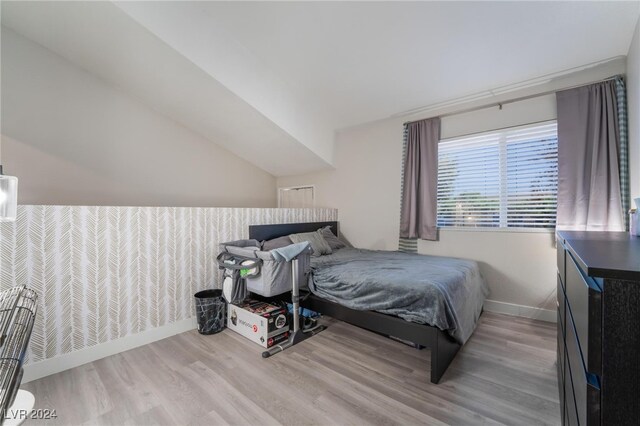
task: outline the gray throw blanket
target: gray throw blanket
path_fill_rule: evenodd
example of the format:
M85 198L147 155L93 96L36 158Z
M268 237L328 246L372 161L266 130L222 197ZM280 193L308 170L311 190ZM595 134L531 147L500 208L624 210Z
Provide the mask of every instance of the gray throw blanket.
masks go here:
M352 309L371 310L400 317L408 321L431 325L446 331L459 343L464 344L474 331L488 291L487 285L480 274L477 263L469 260L389 251L375 251L351 248L343 248L329 255L312 258L312 274L309 280L309 287L314 294Z
M273 258L277 261L282 261L287 262L292 260L298 256L310 247L310 243L305 241L298 243L289 245L281 248L277 248L270 251Z

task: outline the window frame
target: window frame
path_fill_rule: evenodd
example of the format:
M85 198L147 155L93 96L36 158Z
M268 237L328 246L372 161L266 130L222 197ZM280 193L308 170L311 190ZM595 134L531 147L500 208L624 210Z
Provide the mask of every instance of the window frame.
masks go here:
M557 227L549 228L527 227L507 227L507 199L505 195L506 191L507 170L506 153L507 148L506 135L509 131L523 129L552 124L557 124L557 119L551 119L542 121L490 130L459 135L454 136L439 140L438 144L469 137L478 137L491 134L500 133L498 145L499 151L499 175L498 177L501 182L499 215L500 219L499 221L500 225L496 227L486 226L437 226L438 232L500 232L523 233L530 233L555 234ZM556 219L557 217L557 203L556 205ZM438 176L440 171L438 167ZM438 219L436 215L436 224Z

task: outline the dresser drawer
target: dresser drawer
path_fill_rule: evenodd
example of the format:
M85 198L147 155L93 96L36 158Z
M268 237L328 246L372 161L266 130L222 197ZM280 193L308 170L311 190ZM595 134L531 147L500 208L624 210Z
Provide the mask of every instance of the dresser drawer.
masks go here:
M558 238L556 239L557 257L557 267L558 273L564 284L565 281L565 248L561 240Z
M565 406L565 395L564 397L565 389L565 347L563 331L558 326L557 337L557 373L558 379L559 399L561 410L561 423L564 424L564 415L565 411L563 407ZM558 309L558 324L560 324L560 314Z
M584 361L588 371L600 376L602 372L602 360L601 356L602 344L602 293L597 283L591 278L584 275L579 268L567 250L566 259L566 279L564 283L566 300L565 325L565 335L569 335L569 318L571 314L575 327L575 332Z
M565 353L564 345L565 347L564 338L564 332L559 326L558 328L558 365L562 366L563 370L564 368L564 351ZM558 308L558 323L559 325L561 320L560 315L560 311Z
M563 334L565 333L566 315L566 310L565 293L560 276L558 274L557 281L557 303L559 318L558 327L562 330Z
M565 368L565 356L566 351L565 346L565 340L564 331L558 326L557 337L557 348L558 354L557 352L558 357L557 359L558 365L564 372ZM560 321L560 315L558 311L558 321Z
M557 358L559 373L559 378L561 377L564 383L564 371L566 369L565 362L565 314L565 300L564 291L561 284L560 278L558 275L557 282L558 280L557 297L557 351L558 349Z
M566 351L566 360L567 370L571 377L575 402L577 410L578 421L580 425L588 425L599 424L600 410L600 396L599 381L597 377L587 372L579 346L575 327L570 314L568 314L567 319L565 339Z
M571 373L571 369L569 363L565 364L567 368L565 372L565 387L564 391L565 405L564 424L570 426L578 426L578 418L576 404L573 387Z

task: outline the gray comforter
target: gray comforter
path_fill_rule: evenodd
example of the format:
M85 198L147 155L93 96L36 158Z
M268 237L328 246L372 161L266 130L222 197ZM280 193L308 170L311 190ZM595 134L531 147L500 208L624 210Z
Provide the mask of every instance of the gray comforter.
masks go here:
M312 258L312 272L308 285L314 294L352 309L376 311L397 316L408 321L432 325L446 331L459 343L464 344L474 330L489 288L480 274L477 262L461 259L388 251L375 251L351 248L343 248L329 255Z

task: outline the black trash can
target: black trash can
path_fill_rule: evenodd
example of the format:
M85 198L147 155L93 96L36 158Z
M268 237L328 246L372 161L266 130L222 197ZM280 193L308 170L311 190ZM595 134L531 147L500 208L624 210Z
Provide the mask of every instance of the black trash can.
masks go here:
M198 292L194 295L195 299L196 314L199 333L205 335L215 334L221 331L225 328L226 312L226 302L223 297L221 289L205 290Z

